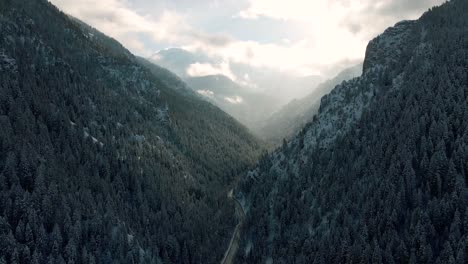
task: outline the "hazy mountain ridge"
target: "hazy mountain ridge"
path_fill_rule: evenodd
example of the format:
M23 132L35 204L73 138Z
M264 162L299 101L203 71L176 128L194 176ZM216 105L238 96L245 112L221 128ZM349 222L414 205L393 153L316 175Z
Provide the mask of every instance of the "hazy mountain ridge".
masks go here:
M276 109L277 99L271 96L253 91L249 88L243 87L234 82L225 76L221 75L213 75L215 76L193 77L186 78L187 85L207 100L213 103L232 116L237 120L248 127L255 133L259 131L258 128L262 120Z
M320 106L321 98L327 94L337 85L345 81L361 75L363 66L360 64L343 71L333 78L317 86L312 93L301 99L294 100L283 107L278 111L274 113L271 117L264 121L259 133L266 141L278 146L281 144L283 139L289 139L299 132L305 124L312 121L313 117L317 114Z
M467 165L468 127L468 79L466 72L468 61L466 1L454 0L427 12L420 20L400 22L372 41L367 49L363 75L338 86L328 95L323 97L318 116L287 144L259 162L256 169L249 172L239 188L237 195L248 215L243 245L237 261L252 263L466 263L468 231L468 211Z
M116 41L63 14L46 1L38 0L0 1L0 124L0 248L0 263L200 263L216 263L221 259L235 225L233 220L234 210L225 193L238 174L256 159L260 151L260 145L246 129L229 116L184 87L183 83L165 70L144 65Z
M208 73L191 76L189 70L193 65L209 65L214 68L221 67L223 61L219 58L211 58L195 52L191 52L178 48L161 50L150 58L151 61L176 73L187 83L190 88L203 95L205 99L213 103L245 125L259 137L270 140L267 129L263 128L267 119L292 99L299 98L310 93L323 79L319 76L297 76L284 72L275 72L271 70L243 65L230 64L227 73L220 72L212 74ZM291 130L301 128L297 126Z

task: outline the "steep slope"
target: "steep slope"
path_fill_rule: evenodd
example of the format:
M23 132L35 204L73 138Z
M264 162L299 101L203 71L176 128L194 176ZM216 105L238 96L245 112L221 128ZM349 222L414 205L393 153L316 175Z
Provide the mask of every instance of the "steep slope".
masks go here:
M275 146L280 145L284 139L289 139L299 132L305 124L312 121L313 117L317 114L320 106L320 102L322 97L327 94L336 86L344 81L349 80L362 74L362 64L344 70L335 77L317 86L309 95L304 98L292 101L275 113L263 123L258 134L262 136L264 140Z
M287 144L259 162L256 169L249 172L237 191L236 199L241 200L247 215L238 262L253 263L466 263L468 235L468 178L468 16L468 1L453 0L428 12L417 21L407 21L399 23L371 42L367 48L363 76L341 84L322 100L318 116Z
M143 58L139 57L137 57L138 62L142 65L144 66L151 71L154 75L158 76L160 80L166 84L166 86L179 91L179 92L192 95L196 95L195 94L192 89L188 87L186 83L179 77L178 76L167 69L159 66Z
M45 0L2 0L0 6L0 263L217 263L221 260L235 226L234 208L225 195L237 175L255 160L259 152L259 144L243 127L222 111L185 89L182 83L166 72L148 68L118 43L95 30L63 14Z
M255 132L259 131L261 122L273 112L276 110L279 103L277 99L266 94L255 92L248 88L239 85L223 75L212 75L214 76L192 77L186 79L187 85L202 96L207 100L213 103L232 116L237 120L248 127L251 131Z

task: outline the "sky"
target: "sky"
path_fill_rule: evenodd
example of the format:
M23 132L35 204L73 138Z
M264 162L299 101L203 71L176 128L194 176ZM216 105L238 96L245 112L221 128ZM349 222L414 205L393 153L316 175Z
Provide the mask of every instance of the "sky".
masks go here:
M229 67L234 64L260 68L264 67L301 76L316 75L327 77L346 67L352 66L363 60L367 43L390 26L401 20L416 19L432 6L441 4L444 0L206 0L49 0L66 13L78 18L119 41L135 54L145 57L149 57L159 50L176 47L203 54L221 61L218 65L194 64L188 71L195 76L212 73L231 74L230 79L243 80L244 76L234 76Z

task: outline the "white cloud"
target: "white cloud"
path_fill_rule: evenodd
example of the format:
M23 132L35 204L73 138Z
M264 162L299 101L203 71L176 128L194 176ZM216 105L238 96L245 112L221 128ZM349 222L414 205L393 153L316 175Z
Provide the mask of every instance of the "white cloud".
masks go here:
M239 104L243 103L243 98L239 96L233 96L231 97L227 97L223 98L229 103L234 104Z
M210 90L197 90L197 93L206 97L213 98L214 96L214 92Z
M283 70L291 70L302 74L325 73L330 66L340 64L347 61L354 63L364 57L366 47L369 40L390 26L403 19L415 19L423 13L427 8L443 2L445 0L363 0L359 1L349 0L250 0L249 6L240 12L238 16L254 21L266 17L278 20L286 23L293 22L303 28L303 39L295 42L282 40L284 45L276 44L263 45L252 42L237 42L229 45L229 51L225 54L234 54L238 61L258 65L273 65ZM248 57L244 55L246 49L250 49L253 56ZM230 59L235 61L235 57Z
M340 37L333 35L322 34L323 41L312 41L308 39L304 39L288 45L282 45L273 43L263 44L253 41L236 41L222 47L215 47L204 45L192 45L184 46L185 49L192 51L200 51L213 57L221 57L223 60L241 64L246 64L255 67L265 67L298 75L327 74L322 70L345 60L355 62L361 60L364 55L367 42L359 40L347 40L346 35L352 34L345 32Z
M184 15L168 10L161 10L157 19L147 14L138 14L128 2L121 0L52 0L53 3L66 12L92 25L98 29L122 42L126 47L140 55L148 56L154 52L140 40L139 36L143 35L158 43L167 43L171 46L181 46L189 50L197 50L202 51L213 57L219 57L226 61L246 64L256 67L269 67L283 71L289 71L302 74L310 74L320 72L320 68L324 65L332 65L346 58L358 59L364 55L365 41L349 41L350 33L338 34L321 30L314 35L320 35L320 41L312 41L307 35L303 40L285 43L260 43L256 41L243 41L235 40L225 35L211 34L192 28ZM192 75L223 74L234 80L238 79L230 70L227 64L215 66L200 64L193 66L189 69ZM308 13L301 10L298 0L294 0L291 4L292 11L286 14L297 15L293 12L302 12L299 17L306 18ZM280 10L281 6L278 1L272 1L270 9L266 8L264 13L276 17L275 12ZM246 11L257 15L261 10L261 5L269 6L270 1L254 1L257 6ZM253 85L244 82L244 85ZM281 18L287 19L286 15ZM315 27L321 29L320 25ZM345 48L342 43L346 43Z
M135 2L124 0L50 0L56 5L66 12L86 22L123 43L126 47L140 55L148 56L154 52L152 44L180 47L193 51L201 51L212 57L221 58L221 61L249 65L255 67L267 67L277 70L301 75L316 74L328 75L336 65L349 66L363 58L368 41L386 28L403 19L414 19L429 7L440 3L444 0L298 0L248 0L244 9L240 8L236 18L226 18L225 23L232 23L237 19L246 19L250 24L265 17L279 21L301 32L301 39L280 38L276 41L261 41L261 36L256 39L251 38L236 39L226 34L208 33L202 29L194 28L194 24L188 14L162 8L158 10L139 9L134 6ZM194 64L188 70L194 75L223 74L239 82L246 81L242 78L237 78L230 70L228 65L216 65ZM174 2L171 6L175 8L183 3ZM210 2L203 2L208 10ZM216 16L207 11L206 16Z
M192 77L199 77L213 75L223 75L229 78L234 81L238 80L237 79L237 78L233 73L230 68L230 64L226 62L222 62L221 64L215 65L208 63L196 63L192 64L188 67L186 71L187 75L191 76Z
M199 45L222 46L232 41L228 36L217 34L208 34L202 31L192 28L186 20L185 15L169 10L162 10L158 13L156 18L147 14L140 14L125 0L52 0L50 1L65 12L86 22L106 34L117 39L134 52L147 56L155 51L145 45L139 38L140 35L148 38L157 43L163 43L174 44L180 46L189 43Z
M330 1L321 1L299 0L291 0L287 1L277 0L251 0L250 5L247 9L240 12L240 17L251 19L255 19L261 16L266 16L278 19L287 20L306 20L304 21L314 20L314 15L318 15L318 19L322 19L328 17L326 13L320 13L320 11L327 10L331 10L328 7Z
M352 20L351 16L360 21L365 21L371 18L380 18L373 21L373 24L369 24L367 28L373 28L378 27L382 20L386 20L415 19L424 11L431 7L445 2L445 0L364 0L357 1L353 0L290 0L286 1L280 0L249 0L249 6L240 12L238 16L248 19L257 19L263 16L287 21L294 20L308 22L340 22Z

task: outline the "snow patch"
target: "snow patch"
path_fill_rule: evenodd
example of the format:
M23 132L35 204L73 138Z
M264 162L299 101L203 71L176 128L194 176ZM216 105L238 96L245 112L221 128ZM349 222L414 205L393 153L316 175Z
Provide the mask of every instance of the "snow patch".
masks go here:
M90 135L87 131L89 129L85 128L84 131L84 138L86 138L91 137L91 141L92 140L94 144L98 144L102 147L105 145L96 138Z
M0 71L10 71L14 73L17 73L18 69L17 65L16 60L12 58L5 54L4 50L0 50Z
M165 124L166 123L170 123L169 111L169 107L167 103L162 107L160 107L156 108L156 117L160 122Z
M247 243L246 247L245 248L244 254L245 256L249 255L253 247L253 244L251 240L250 239Z

